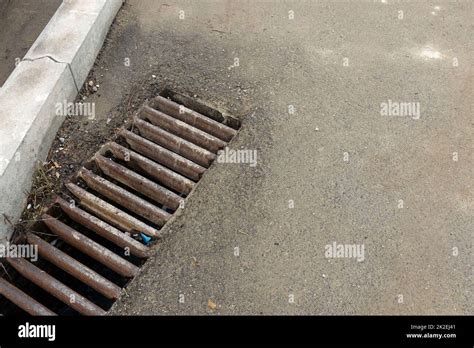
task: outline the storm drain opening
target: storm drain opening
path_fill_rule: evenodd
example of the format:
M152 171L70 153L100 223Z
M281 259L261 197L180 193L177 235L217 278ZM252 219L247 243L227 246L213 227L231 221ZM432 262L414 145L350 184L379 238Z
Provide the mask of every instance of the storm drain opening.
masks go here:
M219 150L223 149L236 135L241 125L238 121L190 97L165 89L162 93L144 104L133 117L130 125L119 130L116 138L102 146L95 154L76 174L73 181L65 183L68 192L55 198L54 203L44 212L39 220L23 233L22 242L36 248L39 256L37 260L22 258L8 257L2 260L6 273L0 280L0 311L4 314L28 313L34 315L104 315L121 295L128 283L140 272L140 268L155 250L152 246L153 241L162 236L162 229L179 209L184 208L184 203L217 156Z

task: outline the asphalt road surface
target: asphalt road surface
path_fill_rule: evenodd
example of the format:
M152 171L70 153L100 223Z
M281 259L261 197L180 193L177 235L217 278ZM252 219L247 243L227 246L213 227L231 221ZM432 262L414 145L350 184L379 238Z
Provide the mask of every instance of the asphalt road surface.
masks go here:
M257 151L257 165L218 163L210 169L180 215L167 228L168 235L157 245L157 252L127 289L127 294L113 306L113 314L473 314L472 251L474 205L472 181L473 155L473 6L471 1L157 1L129 0L118 15L96 67L102 95L96 99L98 122L105 122L108 112L136 87L148 83L166 84L228 110L244 121L240 132L229 148Z

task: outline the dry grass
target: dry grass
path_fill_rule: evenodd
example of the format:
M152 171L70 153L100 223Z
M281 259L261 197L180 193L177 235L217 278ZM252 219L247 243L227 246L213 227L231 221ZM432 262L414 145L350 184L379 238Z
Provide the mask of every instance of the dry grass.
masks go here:
M45 165L38 163L33 176L33 182L31 190L28 193L27 207L24 211L22 217L22 222L27 223L37 220L43 209L46 202L48 202L53 196L55 189L55 184L49 176L51 171L57 168L53 165L48 169L49 162Z

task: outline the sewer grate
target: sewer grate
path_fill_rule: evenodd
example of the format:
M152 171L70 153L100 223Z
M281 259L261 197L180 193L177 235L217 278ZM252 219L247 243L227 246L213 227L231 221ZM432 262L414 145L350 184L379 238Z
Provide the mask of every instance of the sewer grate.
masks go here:
M51 207L45 212L31 230L43 232L38 233L26 231L26 243L37 247L40 258L35 264L26 258L4 258L14 275L10 282L0 277L0 294L15 306L32 315L78 314L87 315L104 315L131 279L137 275L143 262L152 255L152 249L148 245L150 238L159 238L163 227L183 204L203 175L215 159L219 150L225 147L237 133L238 123L235 119L226 119L217 111L186 96L165 90L165 92L149 101L134 115L132 125L119 131L117 139L102 146L96 154L78 172L74 181L65 184L72 196L67 200L58 196Z

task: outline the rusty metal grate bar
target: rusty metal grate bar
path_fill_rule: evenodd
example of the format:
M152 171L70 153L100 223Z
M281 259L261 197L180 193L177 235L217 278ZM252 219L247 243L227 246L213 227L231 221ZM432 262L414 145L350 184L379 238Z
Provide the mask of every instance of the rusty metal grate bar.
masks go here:
M139 273L140 261L152 256L153 250L148 246L149 238L159 238L162 234L161 230L188 197L205 172L216 158L216 153L237 135L237 130L216 120L216 115L222 117L219 112L182 95L174 94L174 101L159 95L144 105L133 118L133 125L118 132L118 138L105 144L77 173L75 182L66 183L66 187L78 203L58 197L39 222L46 232L60 239L63 247L56 246L32 232L26 232L26 243L37 246L41 258L70 276L69 283L50 274L47 265L42 268L25 259L6 258L7 263L24 278L78 313L85 315L106 315L106 306L89 293L88 288L108 300L114 301L121 296L123 284L117 279L125 279L125 283ZM31 293L25 291L0 277L0 294L30 315L52 315L56 314ZM201 114L197 110L205 112L212 117ZM197 111L190 107L191 103L196 106ZM78 282L83 286L76 290Z
M54 316L56 314L32 298L24 292L8 282L4 279L0 277L0 293L12 302L19 306L22 309L29 314L32 315Z

